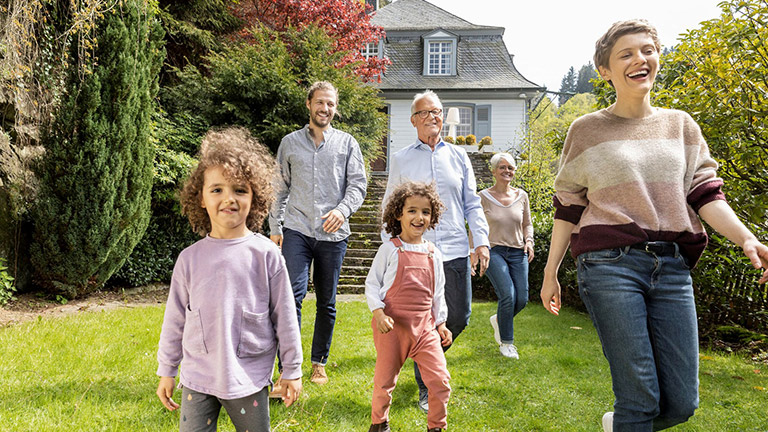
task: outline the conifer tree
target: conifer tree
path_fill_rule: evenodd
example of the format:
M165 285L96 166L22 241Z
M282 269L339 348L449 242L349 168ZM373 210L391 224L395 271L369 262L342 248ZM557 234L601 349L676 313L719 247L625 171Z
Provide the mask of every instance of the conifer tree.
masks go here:
M39 170L41 185L39 200L33 213L34 235L30 252L37 284L67 297L75 297L98 289L123 263L145 231L149 218L153 152L150 140L150 120L157 91L157 78L164 54L162 46L162 29L154 14L157 4L146 0L121 0L95 20L96 48L74 44L68 55L73 61L61 107L44 131L41 140L47 152ZM90 53L93 57L83 58L84 53Z

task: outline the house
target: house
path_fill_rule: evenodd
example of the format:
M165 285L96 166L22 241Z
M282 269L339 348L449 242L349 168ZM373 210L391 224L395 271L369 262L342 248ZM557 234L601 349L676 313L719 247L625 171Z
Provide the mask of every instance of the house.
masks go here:
M414 94L429 89L437 93L443 102L445 116L450 108L457 107L461 121L456 128L456 135L474 134L478 140L489 135L494 142L489 151L519 150L524 136L530 101L546 89L523 77L517 70L503 40L504 28L473 24L424 0L397 0L376 11L371 21L385 29L387 38L376 44L369 44L362 50L365 56L387 56L392 62L381 78L381 82L372 84L381 90L389 117L389 135L382 144L385 157L373 164L374 171L388 171L386 157L414 142L416 134L410 120L410 106ZM445 123L443 136L447 136L449 126Z

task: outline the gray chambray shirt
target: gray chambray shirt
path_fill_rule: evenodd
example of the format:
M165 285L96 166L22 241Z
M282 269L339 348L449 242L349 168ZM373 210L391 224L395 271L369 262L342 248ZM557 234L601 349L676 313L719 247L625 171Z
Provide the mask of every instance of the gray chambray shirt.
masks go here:
M361 205L365 197L367 182L362 155L357 141L348 133L329 127L324 133L324 141L316 148L307 125L301 129L286 135L282 140L277 152L277 161L280 166L280 174L277 180L277 191L276 200L269 214L269 227L272 235L282 235L282 227L288 228L322 241L341 241L350 235L349 218ZM321 216L334 209L338 210L345 216L345 223L334 233L326 233L322 227L324 221Z

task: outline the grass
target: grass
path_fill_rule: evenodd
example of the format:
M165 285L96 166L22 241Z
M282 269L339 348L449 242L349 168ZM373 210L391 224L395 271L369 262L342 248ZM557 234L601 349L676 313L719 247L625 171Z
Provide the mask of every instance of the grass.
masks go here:
M155 352L164 308L153 306L37 320L0 329L0 420L0 430L17 432L34 431L178 431L178 414L164 411L154 393L157 385ZM609 371L593 328L587 316L566 308L558 318L550 317L539 304L530 304L516 319L516 337L522 360L512 361L499 356L487 318L495 312L495 303L474 303L471 323L447 355L453 391L449 407L449 430L460 431L598 431L601 415L612 408ZM293 408L271 403L272 431L365 431L370 423L370 398L375 352L370 332L370 315L364 302L340 303L329 372L331 382L322 388L308 382L311 321L305 322L305 390L302 398ZM702 352L701 357L701 406L692 420L674 431L768 431L765 408L768 404L768 370L737 355ZM394 431L425 431L427 418L416 408L416 389L410 361L405 366L395 393L390 422ZM219 421L219 431L235 431L224 412ZM314 302L305 302L305 317L314 316Z

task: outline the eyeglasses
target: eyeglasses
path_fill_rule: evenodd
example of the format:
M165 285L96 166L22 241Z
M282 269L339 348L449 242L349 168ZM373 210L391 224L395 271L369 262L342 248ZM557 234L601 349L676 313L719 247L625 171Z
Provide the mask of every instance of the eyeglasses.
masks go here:
M442 115L443 110L441 109L435 109L431 110L425 110L417 111L412 114L412 116L416 116L416 115L421 119L426 119L430 114L434 116L434 117L438 117Z

